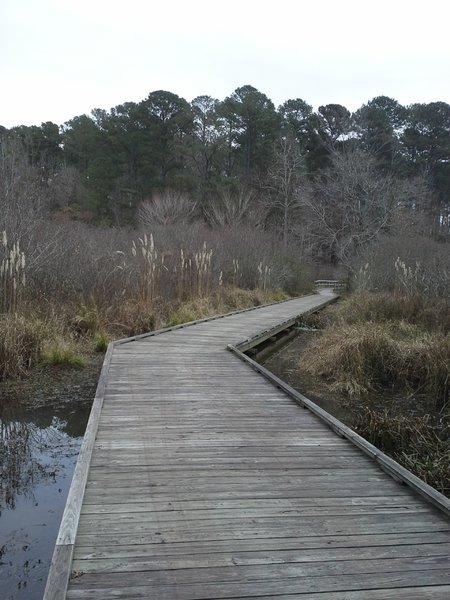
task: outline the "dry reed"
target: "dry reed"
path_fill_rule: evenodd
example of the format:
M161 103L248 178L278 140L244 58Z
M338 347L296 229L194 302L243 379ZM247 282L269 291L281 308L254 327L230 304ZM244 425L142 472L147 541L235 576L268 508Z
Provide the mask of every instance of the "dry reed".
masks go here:
M19 241L14 242L11 246L8 241L7 231L3 231L1 244L2 254L3 257L0 263L0 284L1 288L0 297L0 313L15 312L20 304L26 284L26 279L25 268L26 264L25 253L21 251Z
M370 442L388 454L430 485L434 487L444 494L450 494L450 427L442 422L437 422L428 415L422 416L394 416L387 411L374 411L366 408L355 417L352 422L353 428Z
M401 322L388 322L382 323L367 322L361 323L336 325L327 329L322 335L311 343L308 354L302 358L301 368L314 375L324 377L329 383L332 390L339 391L352 395L366 394L383 389L405 390L409 393L418 391L432 394L438 404L445 403L448 393L448 382L450 378L450 335L436 333L432 335L415 326Z

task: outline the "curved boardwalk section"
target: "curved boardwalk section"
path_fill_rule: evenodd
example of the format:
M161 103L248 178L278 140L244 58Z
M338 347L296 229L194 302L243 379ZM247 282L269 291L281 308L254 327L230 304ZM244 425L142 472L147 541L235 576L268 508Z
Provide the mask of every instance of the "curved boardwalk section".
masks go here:
M382 471L377 464L344 438L339 437L316 416L300 406L225 348L326 302L328 297L318 294L115 345L108 358L109 370L104 372L98 400L86 439L84 462L90 462L84 494L82 466L66 511L45 598L100 599L208 600L229 598L274 599L445 599L450 597L449 551L450 547L450 525L446 515ZM64 570L71 574L67 591ZM78 523L77 503L82 506Z

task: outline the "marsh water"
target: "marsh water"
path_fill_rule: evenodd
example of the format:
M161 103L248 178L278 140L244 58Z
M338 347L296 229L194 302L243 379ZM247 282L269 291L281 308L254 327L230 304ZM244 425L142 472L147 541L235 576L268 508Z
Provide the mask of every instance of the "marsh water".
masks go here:
M93 368L76 372L61 371L39 371L25 381L0 386L0 600L42 600L49 567L58 530L77 458L86 426L98 375L98 365Z

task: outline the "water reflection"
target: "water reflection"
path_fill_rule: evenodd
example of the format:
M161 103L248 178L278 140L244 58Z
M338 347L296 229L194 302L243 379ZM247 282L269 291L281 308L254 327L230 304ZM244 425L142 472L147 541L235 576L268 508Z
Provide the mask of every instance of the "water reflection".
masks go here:
M89 412L89 406L85 402L29 411L13 405L0 407L0 575L2 600L41 600L55 540Z

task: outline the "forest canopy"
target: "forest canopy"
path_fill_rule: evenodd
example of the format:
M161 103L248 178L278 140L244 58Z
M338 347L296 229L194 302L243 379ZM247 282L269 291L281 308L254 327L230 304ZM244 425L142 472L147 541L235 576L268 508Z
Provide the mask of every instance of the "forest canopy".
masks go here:
M80 115L61 125L49 122L36 126L0 127L0 138L3 176L7 178L10 168L39 172L39 183L51 213L100 224L133 225L140 219L161 224L197 218L214 226L244 223L278 232L285 245L292 242L311 248L326 261L346 263L357 251L396 223L413 223L426 235L442 241L448 237L450 204L450 105L442 102L404 106L386 95L373 98L353 113L339 103L320 106L316 111L303 98L288 99L276 109L270 98L250 85L244 85L222 100L202 95L189 102L170 91L153 91L141 102L125 102L108 110L97 108L89 115Z

